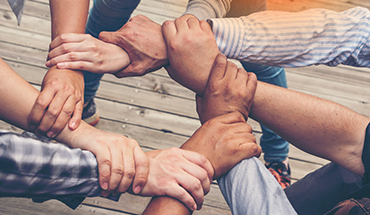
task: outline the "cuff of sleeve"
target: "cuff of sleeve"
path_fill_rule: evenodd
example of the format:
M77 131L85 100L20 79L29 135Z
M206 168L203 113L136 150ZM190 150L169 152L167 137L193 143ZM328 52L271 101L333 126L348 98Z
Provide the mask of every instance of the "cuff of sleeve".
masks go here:
M244 39L246 35L246 29L242 20L238 18L226 18L222 19L213 19L208 21L212 27L213 33L216 39L216 42L219 48L220 52L229 58L236 59L239 57L242 49Z

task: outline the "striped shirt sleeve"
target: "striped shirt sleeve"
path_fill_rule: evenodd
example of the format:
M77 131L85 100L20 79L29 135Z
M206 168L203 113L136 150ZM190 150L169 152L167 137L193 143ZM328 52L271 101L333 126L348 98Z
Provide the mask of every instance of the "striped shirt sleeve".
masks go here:
M357 7L339 13L323 9L313 9L300 12L289 12L267 11L255 13L245 17L224 19L212 19L213 31L218 45L221 52L230 58L273 66L286 67L299 67L323 64L330 66L334 66L341 64L363 67L370 67L370 12L367 8Z

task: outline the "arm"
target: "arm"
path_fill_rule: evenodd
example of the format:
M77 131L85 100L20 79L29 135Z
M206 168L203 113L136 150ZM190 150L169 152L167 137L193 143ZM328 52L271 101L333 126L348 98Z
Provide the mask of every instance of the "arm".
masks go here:
M84 91L83 75L81 71L59 70L54 67L52 67L45 76L42 83L42 90L35 103L30 114L28 123L29 129L41 134L45 134L51 137L55 137L64 127L68 123L71 129L77 128L81 120L81 116L83 108L83 89ZM85 28L89 2L88 0L75 1L71 0L64 1L50 0L50 6L52 21L52 40L63 33L73 32L78 33L83 33ZM72 110L68 109L72 106Z
M254 102L250 113L253 118L270 128L287 140L298 147L308 152L325 158L333 161L353 172L363 175L363 165L361 161L361 157L364 140L365 129L369 121L369 119L342 106L332 102L304 94L258 82L258 86L256 92ZM201 43L197 46L193 46L194 42L185 32L191 32L191 25L190 19L186 21L168 22L163 25L164 36L168 45L168 51L170 58L171 65L180 78L176 80L201 95L205 93L205 88L200 88L207 85L211 62L204 61L211 56L219 52L215 51L207 56L203 50L208 49L208 43ZM197 40L201 40L201 35L205 38L209 37L206 29L204 34L198 34ZM219 96L220 101L226 102L219 92L218 94L212 94L216 97ZM188 38L188 40L183 40L188 46L181 45L181 38ZM190 83L199 82L195 87ZM209 67L200 67L196 65L206 65ZM184 61L186 55L191 57ZM201 75L194 75L202 71ZM198 26L203 24L198 21ZM190 30L185 31L184 29L190 28ZM241 104L241 108L246 105ZM181 64L175 63L181 61Z
M98 130L82 121L81 124L76 130L70 130L67 125L62 132L54 138L59 142L64 143L74 148L79 148L90 151L96 156L99 172L99 184L103 190L102 195L106 197L111 193L116 195L128 190L134 193L146 196L163 195L169 195L181 201L193 210L197 208L203 202L204 194L208 192L212 177L214 171L209 161L203 156L197 153L178 149L158 150L144 153L136 141L132 139L119 135ZM39 92L11 69L5 62L0 59L0 100L2 104L0 107L0 118L23 129L27 129L27 118Z
M241 113L233 112L212 119L203 124L192 136L188 141L181 146L182 149L193 151L203 154L211 163L214 169L214 179L216 179L227 173L231 168L244 159L260 155L261 151L260 147L256 144L256 140L252 133L252 127L246 123ZM166 197L155 197L149 204L143 214L189 214L191 213L183 204L172 198Z
M109 193L116 192L125 192L134 179L134 187L138 186L142 187L146 182L148 171L148 166L146 157L135 140L118 135L101 131L90 126L81 121L81 126L74 130L70 130L67 125L63 130L55 139L72 147L88 150L95 154L99 165L99 180L100 186L106 191L102 193L106 197ZM2 105L0 105L0 117L1 119L28 131L27 120L39 92L10 68L4 61L0 59L0 100ZM123 158L125 161L123 166L122 164ZM133 190L138 193L141 190ZM138 177L133 178L134 174Z
M218 19L213 19L213 31L220 51L229 58L274 66L285 67L299 67L322 64L333 66L340 64L365 67L370 66L369 55L369 48L370 46L369 33L370 12L365 8L358 7L339 13L323 9L313 9L295 13L274 11L265 11L238 18ZM223 33L228 31L228 35Z

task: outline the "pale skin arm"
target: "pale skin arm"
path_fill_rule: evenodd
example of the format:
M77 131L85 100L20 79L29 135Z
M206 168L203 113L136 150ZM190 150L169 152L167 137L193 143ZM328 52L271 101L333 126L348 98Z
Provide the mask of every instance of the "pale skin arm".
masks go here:
M54 137L60 133L64 128L67 123L71 129L76 129L80 123L83 106L83 96L84 84L82 72L69 70L59 70L55 67L51 67L45 76L42 83L42 89L33 107L30 115L28 119L28 128L33 131L40 134L45 134L50 137ZM87 0L81 0L77 1L71 0L60 1L56 0L50 0L50 6L52 21L52 39L53 39L64 33L74 32L75 33L83 33L86 23L89 1ZM68 107L73 107L72 111Z
M64 129L55 139L74 148L79 148L90 151L95 154L98 163L99 173L99 182L103 190L102 195L107 196L111 193L115 195L129 190L136 194L148 196L161 195L169 195L183 202L191 209L194 210L202 204L205 193L208 193L211 181L214 171L209 161L202 155L194 152L178 149L158 150L144 153L136 141L117 134L101 131L81 121L81 125L76 130L70 130L67 125ZM0 58L0 100L2 104L0 107L0 119L27 130L27 118L37 97L39 92L15 72Z
M139 193L142 187L145 185L148 173L148 162L144 153L135 140L118 135L98 130L81 121L81 126L74 130L70 130L67 125L63 130L55 139L72 147L88 150L96 155L99 167L99 183L103 190L103 196L107 196L111 193L118 193L125 192L131 184L133 180L133 176L136 175L133 186L134 192ZM17 74L0 58L0 100L2 105L0 105L0 118L5 121L28 131L27 119L30 113L34 103L40 93L21 77Z

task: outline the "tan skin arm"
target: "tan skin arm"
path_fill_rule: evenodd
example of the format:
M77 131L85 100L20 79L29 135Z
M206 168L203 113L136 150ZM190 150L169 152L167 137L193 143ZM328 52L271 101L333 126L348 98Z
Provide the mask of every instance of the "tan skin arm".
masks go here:
M84 83L82 71L66 70L59 70L55 67L51 67L45 76L42 83L42 89L40 94L36 100L35 104L28 119L28 128L33 131L40 134L44 134L50 137L56 137L64 128L67 123L71 129L76 129L80 123L83 106L83 97ZM88 11L89 0L65 0L61 1L55 0L50 0L50 6L52 22L52 40L64 33L83 33L85 28Z

